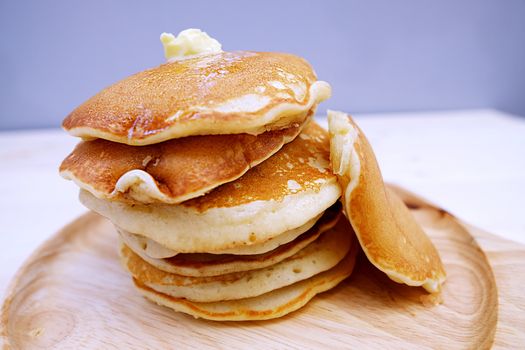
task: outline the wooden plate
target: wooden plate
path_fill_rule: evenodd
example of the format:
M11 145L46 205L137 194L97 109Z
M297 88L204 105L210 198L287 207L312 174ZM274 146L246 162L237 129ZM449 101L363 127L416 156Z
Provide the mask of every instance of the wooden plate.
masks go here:
M364 346L378 348L488 348L493 344L517 348L525 344L525 298L521 286L525 278L525 248L464 225L450 214L399 189L397 189L439 249L448 274L441 305L429 307L426 293L420 288L412 288L394 283L370 265L361 253L354 274L335 289L317 296L306 307L281 319L260 322L222 323L195 319L147 302L134 290L131 280L119 265L115 232L109 222L96 214L88 213L67 226L48 241L32 255L18 273L11 285L1 313L1 334L5 345L23 349L44 348L199 348L313 348L360 348ZM488 256L480 247L474 238L478 239Z

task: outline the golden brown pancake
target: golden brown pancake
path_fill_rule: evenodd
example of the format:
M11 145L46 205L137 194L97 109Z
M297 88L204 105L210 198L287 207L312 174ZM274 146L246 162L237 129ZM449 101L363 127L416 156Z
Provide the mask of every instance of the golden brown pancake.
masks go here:
M266 320L281 317L302 307L317 294L332 289L351 274L354 268L358 245L353 242L349 253L340 263L331 269L299 282L255 297L237 300L204 303L202 302L193 302L183 298L175 298L151 289L135 279L132 279L137 289L148 299L162 306L166 306L178 312L182 312L193 316L193 317L219 321L243 321Z
M267 160L253 168L237 180L225 184L215 189L206 195L184 202L179 205L155 204L131 204L98 199L86 191L81 191L80 198L84 205L109 219L122 230L150 238L165 247L180 253L208 252L265 242L285 232L301 226L323 212L337 201L342 192L336 177L329 168L329 144L327 132L311 121L299 136Z
M174 274L159 270L147 263L123 244L121 248L122 263L135 279L157 291L175 297L182 297L192 301L201 302L210 302L241 299L257 296L311 277L335 266L346 256L352 244L353 233L347 220L343 217L336 226L322 235L316 240L292 256L271 266L245 271L214 276L202 277L191 277Z
M304 59L285 53L237 51L205 55L164 64L129 77L103 90L74 110L63 122L63 126L70 134L86 139L99 138L131 145L143 145L157 143L171 139L194 135L231 134L247 133L257 135L269 130L283 129L295 122L301 123L305 120L310 110L315 109L316 105L330 96L330 88L327 83L318 81L310 65Z
M245 245L240 242L238 246L230 248L204 252L194 252L198 254L212 254L255 255L265 253L275 249L279 246L288 243L292 241L302 234L310 230L323 215L324 212L311 219L301 226L284 232L263 242L249 245ZM139 254L147 255L152 258L156 258L161 259L173 257L181 253L165 247L151 239L141 235L131 233L123 230L116 227L120 237L126 245Z
M364 134L349 116L342 112L328 111L329 130L331 139L331 156L332 168L343 188L343 208L353 227L364 252L372 264L385 273L394 281L412 286L423 286L428 292L438 292L446 276L440 257L435 247L404 204L393 192L386 188L374 153Z
M329 156L329 140L327 132L314 121L310 121L305 127L303 132L292 142L284 147L273 156L237 180L223 185L206 195L184 202L182 206L202 212L215 208L234 207L256 201L281 201L287 196L298 193L310 191L317 192L324 183L336 177L330 172Z
M296 124L287 129L266 132L257 136L245 134L196 136L172 140L152 145L136 147L100 139L80 142L75 149L61 164L60 173L64 178L73 180L79 187L88 191L98 198L117 201L150 203L159 202L174 204L200 196L220 185L237 179L252 167L262 162L275 153L298 135L302 128L303 124Z
M251 255L215 254L198 253L190 254L178 254L170 258L158 259L153 258L147 255L144 250L137 250L133 247L127 244L125 245L146 262L156 268L163 271L179 275L197 277L222 275L232 273L264 268L280 262L290 257L298 252L317 239L320 235L334 227L339 219L341 210L339 205L335 205L329 208L317 223L309 230L292 241L282 245L266 253Z

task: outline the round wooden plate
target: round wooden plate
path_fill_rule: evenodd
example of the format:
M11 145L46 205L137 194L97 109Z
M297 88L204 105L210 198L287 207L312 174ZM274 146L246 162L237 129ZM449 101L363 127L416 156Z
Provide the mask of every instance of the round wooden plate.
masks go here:
M117 236L110 222L95 214L88 213L67 226L48 241L29 258L12 283L2 310L1 323L3 340L6 345L21 349L46 348L199 348L281 348L285 347L306 348L360 348L364 346L379 348L488 348L493 344L498 322L498 298L495 278L486 256L466 228L450 214L402 191L398 190L439 250L449 276L442 292L443 303L434 307L426 292L420 288L412 288L392 282L367 262L362 252L353 275L333 290L319 295L304 308L281 319L257 322L218 322L199 320L150 303L136 292L129 277L120 266L117 254Z

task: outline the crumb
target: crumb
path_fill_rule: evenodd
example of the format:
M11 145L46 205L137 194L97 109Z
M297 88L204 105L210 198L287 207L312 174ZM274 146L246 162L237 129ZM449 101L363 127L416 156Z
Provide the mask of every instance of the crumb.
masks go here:
M300 190L302 187L299 183L294 180L288 180L287 184L287 188L291 191L294 192Z
M35 328L30 331L29 331L28 335L34 338L41 336L44 332L44 328L38 327L40 328Z
M153 157L149 155L145 157L142 162L142 166L145 167L149 164L148 163L153 159Z
M443 303L443 299L441 293L434 293L430 294L425 294L420 296L420 302L426 307L431 307L436 306Z

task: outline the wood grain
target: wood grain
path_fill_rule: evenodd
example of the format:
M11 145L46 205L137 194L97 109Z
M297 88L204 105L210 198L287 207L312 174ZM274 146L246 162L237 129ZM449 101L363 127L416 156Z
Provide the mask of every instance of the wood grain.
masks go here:
M416 197L398 189L401 194L440 251L448 276L443 292L443 304L431 307L425 290L396 284L370 265L361 253L355 273L334 290L319 295L303 309L280 319L260 322L226 323L198 320L149 303L134 290L131 281L118 264L116 236L111 225L104 219L92 213L86 214L60 231L31 256L12 282L1 313L0 333L5 347L28 349L39 348L200 348L362 348L488 348L492 345L516 348L525 345L525 299L520 287L525 278L525 247L496 237L465 225L446 212Z

